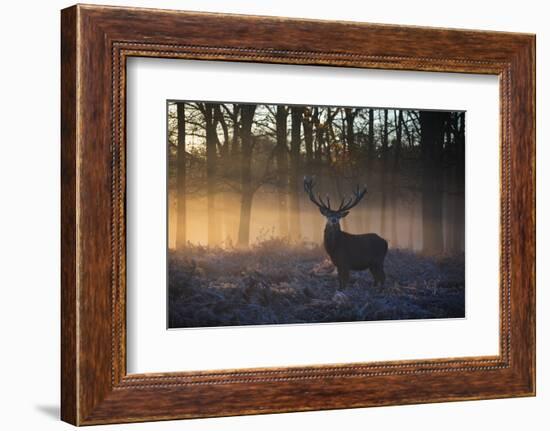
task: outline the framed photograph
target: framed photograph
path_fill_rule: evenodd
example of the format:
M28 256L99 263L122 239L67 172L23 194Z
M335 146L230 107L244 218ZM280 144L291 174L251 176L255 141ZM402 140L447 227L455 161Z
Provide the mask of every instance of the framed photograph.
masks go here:
M179 328L446 318L465 318L464 204L465 142L465 112L355 107L177 101L169 100L168 105L168 306L168 329Z
M62 10L61 42L62 56L62 347L61 416L68 423L82 425L528 396L535 395L535 35L523 34L81 5Z

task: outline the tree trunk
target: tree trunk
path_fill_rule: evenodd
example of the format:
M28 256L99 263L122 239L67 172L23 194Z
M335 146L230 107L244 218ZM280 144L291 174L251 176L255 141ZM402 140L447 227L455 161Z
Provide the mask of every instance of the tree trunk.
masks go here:
M312 114L310 109L306 108L304 112L303 120L304 140L306 155L306 161L305 170L307 175L311 175L312 171L313 157L313 127Z
M446 162L447 167L442 174L442 181L444 185L443 206L444 253L455 253L455 248L453 231L455 224L455 211L454 204L455 198L454 194L455 190L454 183L455 171L456 167L455 146L452 138L451 127L451 122L453 118L453 114L451 114L449 121L446 125L444 133L444 141L443 158Z
M291 108L291 140L290 163L289 182L290 224L290 236L291 240L295 241L299 240L301 236L300 221L299 192L299 181L301 134L301 127L304 108L295 106Z
M324 139L324 148L325 146L324 152L326 156L326 160L327 160L330 166L332 158L333 145L335 141L333 132L332 127L332 118L336 115L337 111L336 109L334 114L332 113L330 107L327 107L327 118L324 129L325 130Z
M310 107L305 109L303 119L304 141L306 154L305 155L306 159L304 168L306 176L312 176L314 172L314 142L313 127L315 119L314 112ZM306 205L306 209L309 221L308 226L312 233L311 237L309 239L313 241L320 240L320 233L317 232L317 226L319 219L319 214L316 207L312 206Z
M204 115L206 131L206 155L207 187L207 206L208 228L208 246L216 246L220 242L219 225L216 216L216 183L217 153L216 149L217 139L216 124L214 108L214 104L210 103L204 103Z
M239 226L238 239L238 248L244 248L248 247L250 239L250 232L251 212L253 196L252 190L248 189L243 191L241 195L240 212Z
M394 111L394 118L396 130L396 137L395 146L393 154L393 165L391 175L391 195L392 207L391 230L391 237L395 246L399 246L397 223L398 201L399 196L398 189L398 184L399 162L401 152L402 140L402 113L399 109L400 112Z
M416 193L412 192L412 197L411 201L409 218L408 225L408 246L410 250L414 250L414 237L416 214L416 208L417 202L416 197Z
M320 115L319 108L315 107L313 111L313 115L312 119L315 126L315 137L314 154L315 162L318 163L321 161L322 155L322 149L324 144L323 139L324 141L324 131L322 126L320 122Z
M368 127L367 151L367 156L369 160L375 159L374 158L375 147L374 134L374 112L373 108L368 110L369 114Z
M177 103L177 129L178 133L177 146L177 170L176 174L177 178L176 197L176 210L177 214L176 237L176 248L181 250L185 248L187 243L186 232L186 165L185 124L185 103Z
M318 170L322 169L323 150L325 146L325 125L321 123L321 118L322 112L319 107L315 107L313 113L313 121L315 128L315 147L314 155L315 165ZM317 229L314 229L313 238L314 243L320 243L322 240L322 228L324 220L321 216L321 223L317 222ZM318 215L317 210L314 214Z
M241 133L241 195L240 216L238 238L238 247L248 247L250 239L250 229L252 202L254 191L252 185L252 153L253 149L251 129L253 121L256 105L241 105L241 120L242 124Z
M384 117L382 135L382 156L381 189L382 196L381 197L381 232L382 236L387 236L387 192L388 188L386 182L387 184L387 179L388 133L388 109L383 109Z
M233 128L231 144L231 149L230 151L232 159L235 160L239 152L239 104L233 104L233 109L232 118Z
M286 107L278 104L276 114L276 152L277 174L277 187L278 209L279 236L284 237L288 237L288 208L287 201L288 179L288 158L287 135L287 116L288 112Z
M368 127L367 140L366 169L366 177L367 187L372 190L373 171L375 155L374 121L374 111L372 108L368 110ZM365 209L365 229L368 233L372 228L372 216L373 212L372 209ZM371 204L372 206L372 199Z
M354 131L354 121L356 113L350 108L345 108L346 132L346 137L349 155L356 155L357 146L356 145Z
M465 189L465 140L464 129L465 113L458 113L456 119L456 127L457 133L455 137L456 157L457 163L454 180L457 193L455 201L456 210L455 208L455 225L453 231L455 238L454 242L455 242L457 248L457 252L464 251L465 231L465 197L464 193Z
M449 119L449 113L436 111L420 111L421 147L422 171L422 220L423 242L423 251L428 254L438 254L443 252L443 222L442 218L443 196L441 183L442 179L442 157L445 121Z
M229 136L229 128L221 108L221 104L214 104L214 121L215 127L220 126L223 134L223 142L221 142L216 129L216 141L219 160L224 161L217 166L217 177L225 179L229 176L229 169L231 168L231 164L226 163L226 162L230 156L230 150L231 142ZM227 209L229 206L228 199L228 195L225 190L218 188L218 194L221 193L217 202L216 214L218 234L218 240L220 244L226 245L227 243L229 233L227 219Z

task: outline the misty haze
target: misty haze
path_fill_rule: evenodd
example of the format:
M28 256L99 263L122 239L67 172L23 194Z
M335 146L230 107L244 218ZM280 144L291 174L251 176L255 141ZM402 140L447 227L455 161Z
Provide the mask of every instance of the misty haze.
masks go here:
M464 246L465 112L428 111L408 109L167 101L168 215L168 324L169 328L441 318L465 317Z

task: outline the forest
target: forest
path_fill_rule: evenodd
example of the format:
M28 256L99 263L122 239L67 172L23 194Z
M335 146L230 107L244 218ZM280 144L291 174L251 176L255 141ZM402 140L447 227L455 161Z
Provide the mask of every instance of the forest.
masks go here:
M464 316L464 238L465 112L386 108L167 101L169 327L175 327L445 317ZM334 268L323 249L323 232L326 221L304 191L304 178L315 178L316 193L337 203L347 198L355 188L366 187L366 195L341 222L341 230L355 234L374 232L389 243L387 290L368 290L373 281L368 271L355 272L345 292L336 291ZM377 310L361 312L366 295L370 297L369 304ZM269 297L258 310L259 294ZM384 303L375 306L377 299Z

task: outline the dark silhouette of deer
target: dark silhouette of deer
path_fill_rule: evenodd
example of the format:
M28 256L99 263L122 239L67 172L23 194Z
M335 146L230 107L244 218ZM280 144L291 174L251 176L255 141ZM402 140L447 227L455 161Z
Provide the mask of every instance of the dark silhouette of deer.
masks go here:
M304 189L310 199L319 209L321 213L327 220L324 232L324 247L332 262L337 267L340 291L345 288L349 279L350 270L362 270L369 269L373 277L376 285L381 285L385 282L384 261L388 248L388 242L375 233L357 234L352 234L342 231L340 227L340 220L348 215L350 210L357 205L366 194L366 188L361 189L357 186L352 196L348 199L344 198L337 209L332 209L330 205L330 198L326 196L326 203L319 194L315 197L313 190L315 184L312 178L304 177Z

